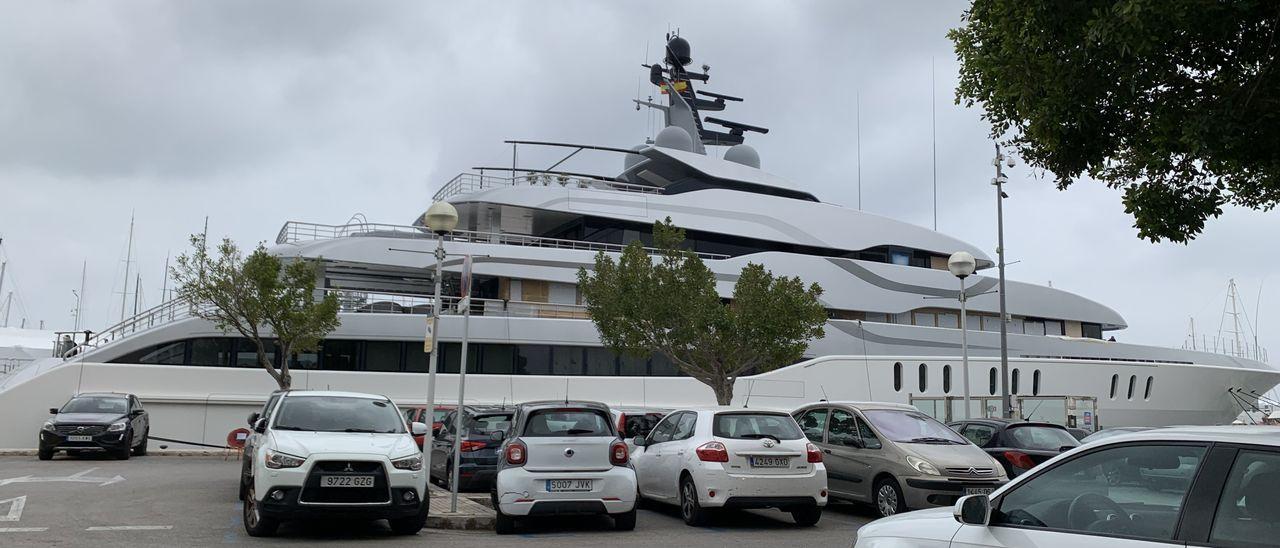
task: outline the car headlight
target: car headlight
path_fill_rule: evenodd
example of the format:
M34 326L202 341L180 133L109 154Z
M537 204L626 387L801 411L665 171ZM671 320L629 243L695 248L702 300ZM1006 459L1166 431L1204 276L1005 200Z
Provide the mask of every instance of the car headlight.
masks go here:
M395 459L391 461L394 468L403 470L418 471L422 470L423 466L422 454L414 454L411 455Z
M55 424L53 420L47 420L42 426L42 430L49 432L56 432Z
M265 451L265 463L266 467L271 469L294 468L298 467L305 463L305 458L300 457L268 449Z
M941 475L937 468L932 464L925 460L909 455L906 458L907 463L913 468L921 473L929 475Z
M119 421L109 425L106 430L109 432L117 432L126 430L129 422L123 421Z

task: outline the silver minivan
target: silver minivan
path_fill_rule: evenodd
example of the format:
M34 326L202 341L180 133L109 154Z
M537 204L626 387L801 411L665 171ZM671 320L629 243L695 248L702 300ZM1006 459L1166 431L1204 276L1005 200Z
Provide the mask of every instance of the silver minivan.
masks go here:
M962 496L988 493L1008 481L1002 466L982 450L941 423L910 405L870 402L819 402L799 408L792 413L808 439L821 449L827 469L830 498L874 504L880 516L889 516L912 509L952 505Z

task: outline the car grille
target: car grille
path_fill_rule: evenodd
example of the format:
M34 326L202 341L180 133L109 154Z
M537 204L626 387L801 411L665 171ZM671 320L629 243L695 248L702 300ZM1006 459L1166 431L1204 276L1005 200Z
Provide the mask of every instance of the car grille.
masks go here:
M312 468L299 495L299 502L303 504L386 504L392 502L387 475L381 463L364 461L343 461L318 461ZM374 487L321 487L321 475L369 475L374 475Z
M956 467L952 468L946 468L946 475L964 477L990 477L995 475L995 469L988 467Z
M105 425L56 425L55 428L59 434L68 435L95 435L100 434L105 431Z

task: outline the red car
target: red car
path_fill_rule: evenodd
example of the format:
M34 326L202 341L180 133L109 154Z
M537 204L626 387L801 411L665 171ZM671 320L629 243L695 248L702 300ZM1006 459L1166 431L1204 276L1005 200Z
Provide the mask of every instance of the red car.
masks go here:
M452 405L437 405L434 409L433 419L429 421L424 420L425 416L426 406L408 407L402 409L406 422L410 423L415 422L430 423L433 432L438 432L443 425L442 420L446 415L456 407ZM425 435L413 436L419 448L423 447Z

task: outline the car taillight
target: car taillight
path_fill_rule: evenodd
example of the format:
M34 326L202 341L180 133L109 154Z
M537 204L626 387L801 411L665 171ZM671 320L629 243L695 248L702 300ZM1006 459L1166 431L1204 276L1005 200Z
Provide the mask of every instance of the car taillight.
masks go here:
M461 442L460 449L461 452L471 452L483 449L487 446L486 442L480 441L465 440Z
M514 441L508 445L505 452L505 458L508 464L515 465L524 465L527 457L527 449L524 443L519 441Z
M1007 451L1003 453L1006 460L1015 467L1027 470L1034 468L1036 465L1028 454L1017 451Z
M614 441L610 448L610 461L613 466L623 466L627 465L629 458L628 447L623 441Z
M727 463L729 459L727 449L723 443L716 441L712 441L699 446L696 450L696 454L701 461L706 462L722 462Z
M808 443L806 447L807 459L808 463L820 463L823 461L822 454L818 448L813 443Z

